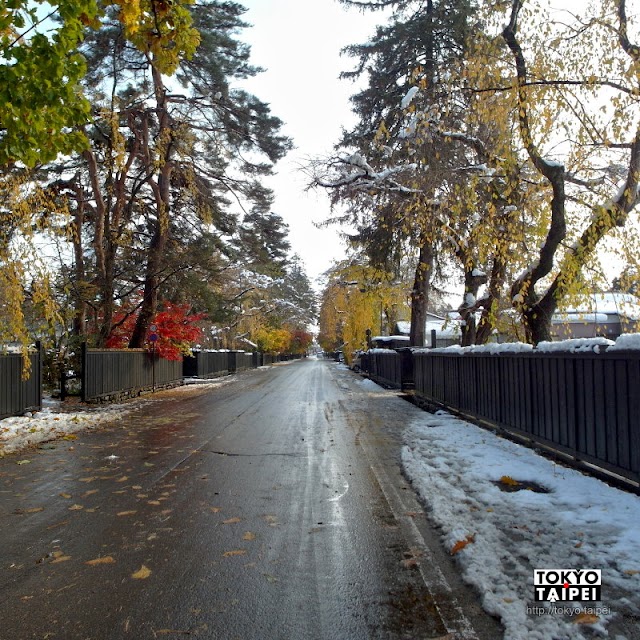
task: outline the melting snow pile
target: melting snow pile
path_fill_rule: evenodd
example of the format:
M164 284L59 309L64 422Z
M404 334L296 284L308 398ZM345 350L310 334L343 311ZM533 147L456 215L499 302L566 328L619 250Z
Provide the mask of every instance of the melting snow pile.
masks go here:
M29 413L24 416L7 418L0 421L0 456L34 445L70 435L81 430L95 428L107 422L121 419L132 409L132 405L127 406L115 405L98 409L73 412L58 412L55 405L33 414Z
M560 466L528 449L442 412L415 419L406 432L403 462L408 475L426 503L430 516L442 529L445 546L460 562L465 579L481 591L484 609L503 620L506 639L577 639L608 636L607 625L619 611L634 617L640 615L640 504L640 497L613 488L598 480ZM601 603L557 602L556 606L589 607L597 612L589 619L568 615L534 615L527 607L550 607L551 603L535 602L533 569L602 569ZM540 484L549 493L538 493L528 490L506 492L499 489L500 479Z

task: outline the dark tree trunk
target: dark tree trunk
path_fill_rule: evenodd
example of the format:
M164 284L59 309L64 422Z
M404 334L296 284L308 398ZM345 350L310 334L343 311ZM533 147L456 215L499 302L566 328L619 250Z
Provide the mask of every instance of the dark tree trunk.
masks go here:
M411 313L410 346L415 346L420 347L425 346L425 335L430 285L435 253L430 239L426 239L420 247L419 259L415 273L413 289L411 295Z
M129 344L129 348L142 348L145 343L149 327L157 311L158 301L158 289L164 262L164 255L170 234L170 207L171 201L170 184L173 165L172 166L173 145L170 115L168 109L166 91L161 75L156 68L152 66L152 72L159 122L157 140L166 140L156 183L152 178L148 179L154 195L156 213L155 230L148 252L143 298L139 314ZM148 142L148 128L145 128L144 139ZM149 148L147 143L147 156L150 157ZM148 127L147 121L144 127Z
M544 341L551 341L551 318L556 305L552 305L553 309L546 309L540 305L534 306L523 311L523 316L525 323L525 329L528 342L535 345Z
M476 304L479 290L481 285L485 284L487 280L486 274L478 275L473 274L478 272L474 269L467 268L465 271L465 290L463 304L459 307L458 311L463 321L461 345L468 346L476 344L477 332L477 326L475 314L477 310Z
M78 286L83 287L86 280L84 257L84 250L82 240L82 232L84 221L84 196L82 186L80 185L78 176L76 176L75 193L76 203L76 207L73 224L74 234L73 241L74 261L75 265L74 270L75 284L76 288L74 298L73 335L80 337L85 335L86 331L87 305L82 288L78 290Z

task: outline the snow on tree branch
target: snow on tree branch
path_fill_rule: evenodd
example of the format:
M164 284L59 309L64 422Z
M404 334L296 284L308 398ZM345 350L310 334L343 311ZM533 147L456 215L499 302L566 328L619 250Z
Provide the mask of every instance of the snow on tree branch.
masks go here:
M416 169L417 165L413 163L389 167L377 172L361 154L356 152L350 155L341 155L330 160L326 165L327 175L314 175L313 184L324 188L333 189L344 187L352 187L357 190L369 191L374 190L383 190L409 194L422 193L419 189L408 187L397 180L396 176ZM325 165L316 165L316 169L320 166Z

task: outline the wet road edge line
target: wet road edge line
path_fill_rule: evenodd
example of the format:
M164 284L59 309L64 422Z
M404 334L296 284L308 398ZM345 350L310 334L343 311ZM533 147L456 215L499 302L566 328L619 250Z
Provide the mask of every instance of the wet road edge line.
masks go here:
M421 561L417 566L427 590L432 598L434 606L447 632L453 640L479 640L478 636L454 595L452 589L434 558L425 540L413 519L406 513L413 510L415 505L408 505L403 501L403 497L391 480L385 470L378 462L368 441L368 436L364 433L360 433L360 439L361 445L383 494L410 547L419 548L422 553ZM436 594L446 594L446 600ZM425 569L425 565L429 566L429 572Z

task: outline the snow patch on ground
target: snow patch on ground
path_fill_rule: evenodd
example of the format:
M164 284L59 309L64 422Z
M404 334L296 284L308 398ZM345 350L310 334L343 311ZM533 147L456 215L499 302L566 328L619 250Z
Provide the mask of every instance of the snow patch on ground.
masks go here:
M139 408L141 403L161 399L156 395L147 395L141 398L129 401L125 404L103 405L78 405L77 411L69 411L70 407L58 401L47 398L43 398L43 409L38 412L31 412L19 417L11 417L0 420L0 456L19 451L25 448L74 434L80 431L93 429L110 422L123 420L130 412ZM209 379L185 379L185 385L169 389L172 394L188 393L198 388L213 388L232 383L237 380L237 376L229 375L221 378Z
M111 405L107 407L89 408L73 412L63 411L61 403L48 403L42 411L34 413L29 412L25 416L6 418L0 421L0 456L21 450L27 447L71 435L77 432L96 428L107 422L122 420L133 408L133 405Z
M364 389L368 391L380 391L381 387L371 380L367 378L360 380L358 380L358 384Z
M640 497L616 489L574 470L562 467L528 449L441 411L416 418L406 431L402 459L406 472L426 504L430 516L442 530L444 544L449 551L468 536L473 540L455 554L466 580L479 589L485 610L501 619L507 640L578 639L607 636L606 624L621 610L640 614ZM601 614L596 624L581 625L562 615L530 615L526 606L549 606L549 603L534 602L533 569L564 569L601 569L603 582L601 607L610 607L610 614ZM517 480L534 482L548 489L551 493L535 493L528 490L505 493L495 484L504 475ZM582 603L555 603L580 607Z

